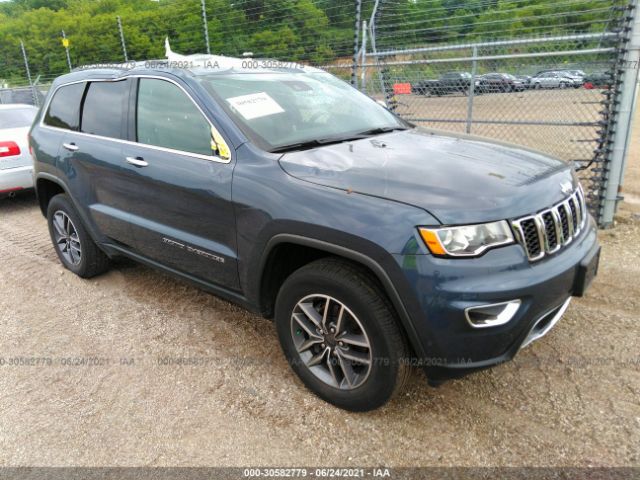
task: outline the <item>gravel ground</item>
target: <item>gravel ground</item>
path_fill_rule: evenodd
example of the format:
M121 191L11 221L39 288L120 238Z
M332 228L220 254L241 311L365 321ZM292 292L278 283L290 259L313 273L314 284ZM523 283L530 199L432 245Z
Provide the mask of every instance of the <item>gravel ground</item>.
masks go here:
M626 189L633 196L619 215L616 229L600 232L603 246L601 270L585 299L575 299L562 320L548 336L519 353L515 361L433 389L426 386L424 377L416 371L407 391L384 408L368 414L348 414L318 400L293 376L280 351L273 324L224 301L144 267L121 262L110 273L89 281L81 280L59 266L33 195L0 202L0 466L213 466L282 465L369 466L640 466L640 355L638 351L640 298L640 201L640 144L637 125Z

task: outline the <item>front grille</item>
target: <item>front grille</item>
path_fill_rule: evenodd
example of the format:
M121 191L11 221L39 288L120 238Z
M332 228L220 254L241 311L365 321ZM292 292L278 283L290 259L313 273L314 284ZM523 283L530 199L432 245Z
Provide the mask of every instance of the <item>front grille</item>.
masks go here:
M530 261L540 260L544 256L558 251L570 243L573 239L577 237L585 225L587 218L584 194L580 186L570 197L548 209L534 215L523 217L512 222L518 241L524 248Z

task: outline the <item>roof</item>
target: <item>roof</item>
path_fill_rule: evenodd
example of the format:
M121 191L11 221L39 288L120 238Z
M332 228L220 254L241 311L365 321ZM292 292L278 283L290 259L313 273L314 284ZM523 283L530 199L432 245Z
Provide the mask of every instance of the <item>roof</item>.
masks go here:
M144 73L150 73L165 72L180 76L196 76L216 74L241 73L302 73L323 72L319 69L294 62L287 62L273 59L243 58L229 57L221 55L202 54L186 55L177 54L171 50L168 39L165 40L166 59L153 59L142 61L132 61L120 63L110 63L86 65L74 69L72 73L64 75L65 81L73 81L68 77L74 77L78 80L84 80L90 78L115 78L126 76L129 72ZM89 72L80 75L79 72Z

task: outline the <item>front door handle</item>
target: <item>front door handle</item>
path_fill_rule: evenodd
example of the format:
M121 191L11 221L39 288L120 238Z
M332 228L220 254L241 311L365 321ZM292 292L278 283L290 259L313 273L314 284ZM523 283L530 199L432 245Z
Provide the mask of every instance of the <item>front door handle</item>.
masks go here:
M68 150L74 152L80 149L79 148L75 143L63 143L63 147Z
M137 167L145 167L149 165L143 158L139 157L133 158L135 157L126 157L126 161L131 164Z

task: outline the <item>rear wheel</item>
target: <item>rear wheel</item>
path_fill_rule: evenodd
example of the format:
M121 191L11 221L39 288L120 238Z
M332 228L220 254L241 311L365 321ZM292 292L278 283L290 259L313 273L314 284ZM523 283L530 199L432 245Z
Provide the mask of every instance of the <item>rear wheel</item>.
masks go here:
M47 214L48 224L51 238L58 256L63 266L79 276L85 278L90 278L106 271L109 266L109 259L97 246L88 234L67 195L61 194L54 196L48 205Z
M306 386L324 400L349 411L367 411L380 407L402 388L410 372L408 364L409 348L389 302L367 273L358 267L339 259L322 259L303 267L292 274L281 287L276 304L276 325L280 341L287 360Z

